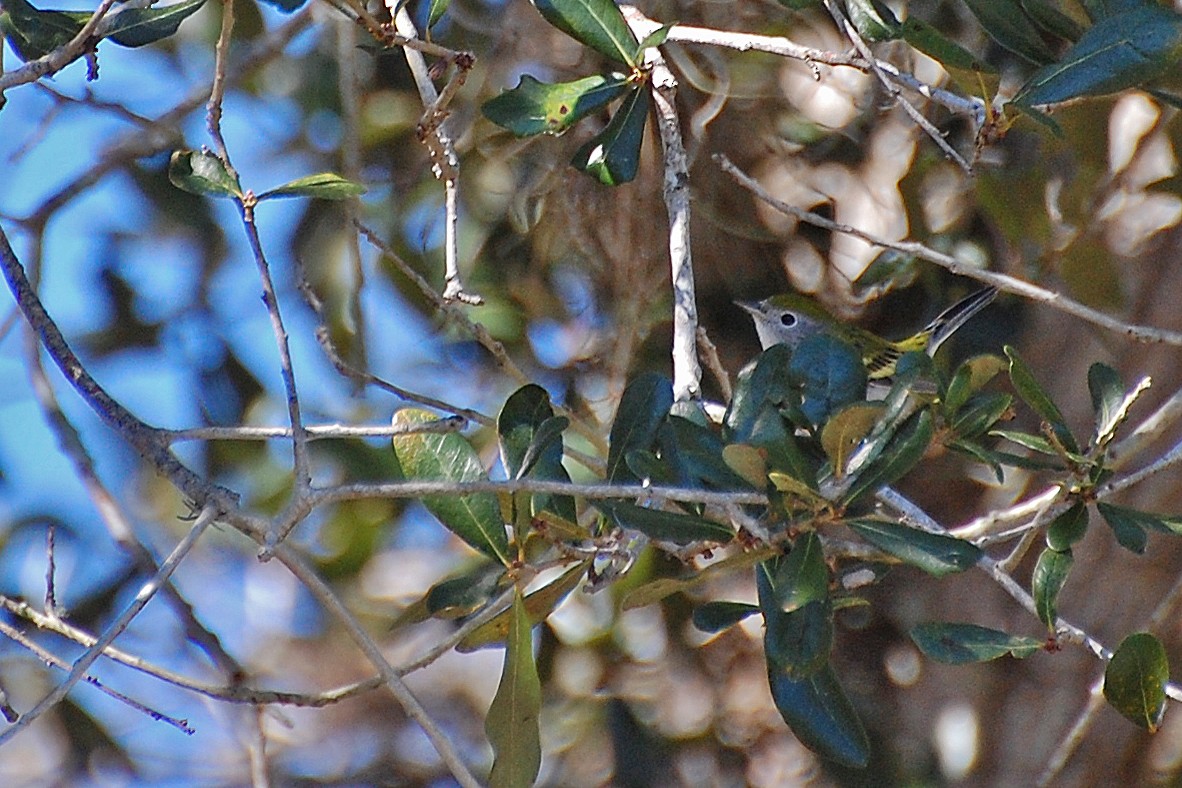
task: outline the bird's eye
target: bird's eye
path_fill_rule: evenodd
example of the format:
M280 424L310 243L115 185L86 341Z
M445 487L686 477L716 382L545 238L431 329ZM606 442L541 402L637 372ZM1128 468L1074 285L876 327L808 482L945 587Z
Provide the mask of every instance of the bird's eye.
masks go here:
M787 327L791 327L796 324L797 318L794 314L787 312L780 316L780 321L783 326Z

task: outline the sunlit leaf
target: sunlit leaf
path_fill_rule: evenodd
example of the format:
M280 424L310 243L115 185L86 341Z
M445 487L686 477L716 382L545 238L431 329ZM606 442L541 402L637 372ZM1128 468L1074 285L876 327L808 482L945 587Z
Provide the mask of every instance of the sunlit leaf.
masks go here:
M74 38L92 14L88 12L79 13L37 9L25 0L5 0L0 15L0 27L13 50L22 61L35 60L66 44Z
M713 578L750 568L778 553L778 548L765 547L754 551L736 553L686 577L676 578L661 578L629 590L622 600L621 607L625 610L633 609L653 604L675 593L685 592L700 586Z
M1169 679L1169 668L1167 654L1161 642L1151 634L1142 632L1130 635L1123 640L1114 652L1105 669L1104 698L1121 714L1140 727L1152 733L1160 727L1167 699L1165 689Z
M637 174L642 143L651 101L650 92L643 85L633 88L616 111L605 128L577 150L572 160L572 166L594 177L606 186L615 186L632 181Z
M595 501L594 506L609 515L619 527L638 531L651 538L683 545L698 541L730 542L736 534L729 526L692 515L647 508L626 502L612 501Z
M130 47L137 47L149 44L175 34L181 22L194 13L204 4L205 0L186 0L172 5L143 8L125 8L114 14L106 31L106 36L121 46Z
M1088 523L1088 512L1086 506L1082 503L1076 503L1053 520L1047 528L1046 537L1046 543L1051 549L1061 552L1069 550L1072 546L1084 537Z
M848 521L849 527L871 544L909 564L917 567L932 575L939 576L962 571L975 565L982 555L981 550L969 542L947 535L927 532L895 522L869 518Z
M855 402L841 408L829 418L821 433L821 445L832 464L835 472L840 475L844 472L846 463L853 449L869 434L884 411L885 407L882 402Z
M533 0L534 5L548 22L577 40L613 60L635 67L637 63L635 56L638 50L638 43L617 5L611 0Z
M940 662L951 664L965 664L988 661L1007 655L1022 659L1044 649L1046 641L1036 638L1011 635L1004 632L971 624L930 622L916 626L910 632L912 639L925 655Z
M220 158L213 154L205 151L178 150L171 155L168 173L169 179L176 187L194 194L218 197L232 197L241 198L243 194L239 183L228 171Z
M908 420L878 457L862 470L843 498L846 503L854 502L863 495L875 492L883 486L892 484L912 470L922 458L935 432L930 412L925 410Z
M596 75L565 83L550 84L542 82L529 75L522 75L516 87L497 96L482 104L481 111L488 119L518 136L530 136L543 133L556 134L566 130L577 121L623 95L630 85L622 75Z
M530 622L535 625L545 620L554 610L578 585L586 574L589 562L579 562L564 572L557 579L526 595L524 599L524 608ZM499 645L505 642L509 634L514 614L513 608L509 608L503 611L468 634L456 647L457 652L466 653L485 647Z
M485 731L494 752L494 761L488 784L496 788L515 788L532 785L540 770L541 748L539 720L542 702L541 686L533 653L530 621L519 591L514 598L501 679L485 720Z
M330 172L325 172L296 179L281 186L258 195L258 200L299 197L304 197L328 200L339 200L363 194L367 189L362 185Z
M1073 557L1071 551L1057 551L1047 547L1041 554L1036 564L1032 578L1032 596L1034 597L1037 614L1041 621L1053 630L1058 616L1058 597L1073 564Z

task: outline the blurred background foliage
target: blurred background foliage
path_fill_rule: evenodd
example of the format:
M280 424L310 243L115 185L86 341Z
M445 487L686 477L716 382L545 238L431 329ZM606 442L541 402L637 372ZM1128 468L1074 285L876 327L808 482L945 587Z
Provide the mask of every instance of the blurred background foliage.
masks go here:
M722 152L781 199L892 239L911 238L1065 294L1135 323L1180 329L1178 110L1138 91L1075 102L1054 112L1061 136L1021 115L1002 137L979 146L974 127L937 106L918 104L951 145L977 162L971 176L949 161L866 73L837 68L814 80L810 63L671 42L664 51L681 84L677 100L691 160L694 264L701 321L732 375L759 347L735 300L796 288L883 335L904 336L968 289L937 268L914 264L911 285L872 299L851 284L878 254L861 242L804 226L753 201L710 158ZM462 166L459 246L466 285L486 303L439 310L406 274L357 235L350 206L313 200L261 205L257 221L276 272L308 423L386 424L398 399L338 376L314 340L317 321L296 290L302 274L323 301L328 333L343 359L410 390L493 415L519 383L471 333L469 320L483 325L531 380L605 431L628 376L669 367L670 300L659 144L649 129L636 181L608 190L567 165L572 153L606 121L598 114L563 136L516 139L481 116L479 106L527 74L557 81L605 71L603 58L547 25L528 2L454 0L431 38L478 59L450 110ZM966 668L922 660L905 633L918 621L949 616L1037 636L1039 625L980 574L934 580L902 568L865 594L873 604L842 613L834 658L870 733L877 759L861 774L824 765L792 738L769 698L757 618L711 639L691 626L687 598L621 612L618 599L631 585L681 569L670 557L646 553L625 579L598 595L574 593L538 632L545 785L1030 784L1086 705L1102 666L1078 649ZM180 192L166 178L169 151L209 144L202 121L221 9L209 2L176 35L146 49L100 49L101 79L88 84L78 63L54 79L10 90L0 118L0 215L53 314L97 378L143 419L163 427L286 423L277 359L249 253L230 205ZM318 1L288 17L252 0L238 0L224 132L245 186L257 191L328 168L367 185L358 217L437 290L443 287L443 192L415 130L422 108L400 49L375 53L362 29ZM143 570L115 543L48 429L29 382L23 324L7 308L0 343L0 593L34 601L44 596L46 524L57 524L57 590L69 622L94 632L136 592ZM0 753L4 784L250 781L248 743L255 710L205 700L113 664L100 665L101 680L198 728L189 738L86 687ZM216 532L180 568L177 590L246 672L248 685L312 692L367 677L372 669L294 580L232 531ZM292 536L398 663L417 655L456 625L448 620L407 623L405 613L436 581L472 566L473 555L415 503L362 500L317 509ZM317 709L273 706L260 711L274 784L448 784L426 738L378 691ZM1152 405L1182 386L1175 348L1141 345L1008 295L951 343L954 358L1015 343L1076 425L1090 421L1085 372L1094 360L1153 379ZM1092 533L1060 609L1111 643L1144 623L1178 578L1179 548L1160 537L1138 558ZM63 407L140 538L160 556L184 531L178 497L54 378ZM1182 727L1173 716L1152 740L1107 709L1094 717L1063 771L1062 784L1170 782L1182 771ZM490 763L482 723L499 676L500 651L449 654L408 681L472 764ZM691 0L642 4L651 19L766 35L841 53L850 47L823 9ZM287 442L186 442L181 457L267 514L281 509L292 486ZM1014 470L1001 487L950 455L903 489L950 525L1016 499L1037 477ZM156 599L119 644L144 658L218 684L233 678L187 638L177 605ZM1001 91L1014 90L1036 67L994 41L962 2L915 1L891 8L927 21L999 71ZM313 443L314 476L319 485L394 477L388 439L335 439ZM33 704L58 676L10 639L0 645L0 681L18 709ZM877 56L931 84L948 84L940 65L899 41L877 45ZM1159 511L1182 510L1175 482L1159 476L1123 502ZM697 599L753 599L748 572L695 588ZM496 444L489 428L468 431L492 468ZM66 659L77 647L43 633L29 633ZM1158 632L1174 655L1182 638L1171 624Z

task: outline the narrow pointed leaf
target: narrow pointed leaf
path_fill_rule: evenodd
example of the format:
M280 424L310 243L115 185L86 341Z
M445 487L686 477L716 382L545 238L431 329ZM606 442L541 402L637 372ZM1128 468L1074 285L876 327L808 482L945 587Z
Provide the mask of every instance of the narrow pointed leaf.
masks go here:
M505 567L494 563L484 563L476 568L459 576L448 578L433 585L425 597L426 611L433 617L444 619L452 619L470 615L488 603L498 592L501 582L505 576Z
M1121 714L1140 727L1152 733L1157 731L1161 723L1167 698L1165 690L1169 679L1169 668L1167 654L1160 641L1151 634L1142 632L1130 635L1124 639L1115 651L1105 670L1104 698Z
M531 624L538 624L545 620L555 609L578 585L586 574L589 562L584 561L573 566L552 582L526 595L524 599L524 608ZM464 638L456 647L456 652L469 653L481 648L503 644L509 636L514 614L513 608L509 608L475 629Z
M168 177L173 185L189 193L219 197L230 197L241 198L243 194L240 184L230 174L221 160L214 154L203 151L180 150L173 152L169 162Z
M957 415L950 425L952 431L958 438L973 438L981 436L994 427L1004 414L1008 412L1012 404L1012 396L1003 393L982 394L974 398L968 406Z
M1024 11L1019 0L965 0L965 3L991 38L1004 48L1038 65L1051 62L1054 58L1054 54L1042 38L1038 30Z
M66 44L75 37L90 17L91 13L73 13L38 9L24 0L5 0L0 17L0 27L13 50L22 61L35 60Z
M912 470L922 458L934 435L934 428L930 412L925 410L910 419L877 458L861 472L844 497L846 503L852 503L863 495L872 493L886 485L892 484Z
M926 532L891 521L867 518L848 521L849 527L871 544L909 564L917 567L932 575L939 576L962 571L971 567L978 561L982 554L979 548L968 542L951 536Z
M542 701L541 686L533 654L530 621L519 591L514 599L501 678L485 721L485 731L494 752L494 761L488 784L494 788L514 788L533 785L540 769L541 749L539 721Z
M1010 377L1015 389L1019 395L1042 419L1050 424L1060 442L1070 452L1077 453L1079 448L1067 425L1061 412L1035 378L1028 366L1021 359L1014 348L1006 345L1005 352L1010 361Z
M1059 594L1067 578L1073 562L1072 551L1058 551L1048 548L1041 553L1034 570L1032 580L1032 595L1035 601L1036 611L1041 621L1053 631L1058 615L1057 603Z
M650 93L645 86L641 85L633 88L602 131L577 150L572 160L572 166L598 179L603 185L614 186L632 181L637 174L642 143L651 101Z
M901 36L909 45L937 61L948 71L961 71L991 74L996 72L995 68L981 60L977 56L946 36L935 27L913 16L908 16L901 25Z
M901 35L901 27L899 21L888 7L873 0L846 0L847 17L864 40L876 42L894 40Z
M577 40L609 58L632 67L639 65L634 56L638 49L638 43L621 12L612 0L533 0L535 6L548 22Z
M870 745L861 721L838 681L832 666L826 666L810 677L800 680L793 680L769 662L769 684L774 702L783 719L802 744L823 757L854 768L863 768L869 763Z
M1119 527L1134 526L1141 529L1151 529L1163 533L1182 535L1182 516L1145 512L1131 508L1099 501L1096 508L1114 530Z
M638 531L650 538L685 545L699 541L726 543L734 539L735 533L729 526L696 516L641 507L630 503L614 501L596 501L593 505L610 516L619 527Z
M775 562L767 563L775 566L774 589L777 603L784 612L790 612L811 602L826 599L829 595L829 574L820 538L814 531L808 531L797 537L789 553Z
M643 51L648 48L653 48L661 46L667 38L674 24L666 24L648 34L638 45L635 57L636 62L641 62L643 59Z
M747 603L724 601L714 601L705 603L696 607L692 615L692 621L695 627L704 632L714 633L723 631L752 615L760 612L760 607Z
M1022 659L1044 649L1045 641L1041 639L1014 635L977 625L931 622L915 626L910 633L912 639L924 654L933 659L948 664L965 664L989 661L1007 655Z
M486 480L487 475L475 450L462 436L453 433L441 434L418 433L393 436L392 441L396 457L407 480L459 483ZM508 540L498 501L495 495L488 493L476 493L465 495L428 495L422 499L424 505L441 523L471 546L505 564L509 562ZM427 411L413 408L403 408L395 414L394 425L416 424L435 420L435 415Z
M125 8L113 16L105 34L110 39L124 47L141 47L175 34L181 22L194 13L204 4L205 0L186 0L172 5L146 8Z
M672 385L668 379L655 373L644 373L631 381L626 388L623 395L610 431L607 467L607 481L615 483L625 483L637 481L635 475L626 467L626 454L633 449L649 450L653 448L659 428L668 415L673 403Z
M432 29L436 24L445 14L450 4L450 0L430 0L427 19L427 29Z
M303 177L258 195L258 200L299 197L304 197L328 200L339 200L364 194L367 189L362 185L344 178L334 173L327 172Z
M488 119L517 136L524 137L545 133L556 134L563 132L576 122L621 96L628 90L629 84L622 75L595 75L571 82L552 84L544 83L528 75L522 75L517 86L484 103L481 110Z
M629 590L624 596L621 606L624 611L653 604L675 593L690 591L714 578L750 568L778 553L777 548L765 547L754 551L736 553L686 577L672 578L661 578Z

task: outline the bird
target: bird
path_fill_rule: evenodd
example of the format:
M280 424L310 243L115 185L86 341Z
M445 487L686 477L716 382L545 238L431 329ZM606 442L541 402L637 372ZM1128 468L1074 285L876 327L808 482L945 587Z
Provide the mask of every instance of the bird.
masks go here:
M979 311L993 301L999 291L996 287L988 286L972 293L946 309L922 329L909 337L896 341L887 340L861 328L841 323L816 302L798 293L779 294L760 301L735 302L752 316L763 350L780 343L794 349L807 338L822 333L830 333L851 345L861 354L870 381L887 381L895 375L897 361L906 353L921 351L932 357L945 341Z

